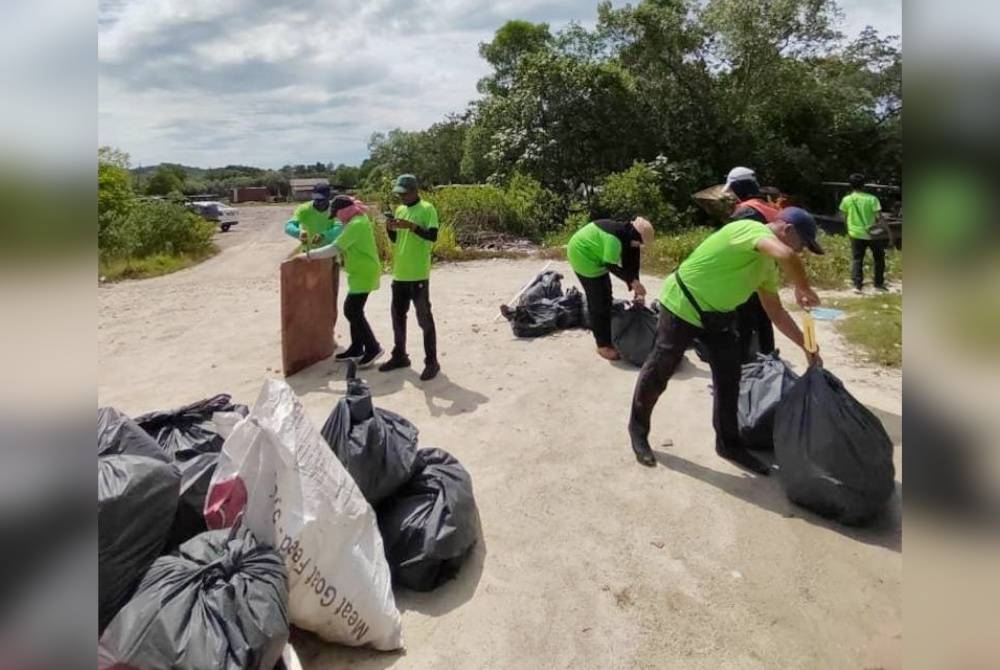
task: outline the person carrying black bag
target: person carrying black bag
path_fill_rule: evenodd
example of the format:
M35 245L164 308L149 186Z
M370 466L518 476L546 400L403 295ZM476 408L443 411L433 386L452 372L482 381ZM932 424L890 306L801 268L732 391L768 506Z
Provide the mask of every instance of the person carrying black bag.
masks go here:
M749 453L740 440L737 419L740 376L740 351L735 328L735 309L756 292L775 327L805 351L802 332L783 306L778 295L780 265L794 285L796 300L804 309L816 306L820 301L808 282L799 254L805 247L817 254L825 253L816 240L817 226L812 216L801 208L791 207L782 209L774 223L765 224L751 220L734 221L724 226L703 241L664 283L660 298L661 306L656 341L652 352L641 369L634 391L628 427L632 448L638 461L643 465L655 466L656 460L649 444L650 418L654 407L693 339L699 337L709 350L714 392L713 423L716 435L716 451L719 455L759 474L768 474L768 466ZM810 364L822 365L819 354L805 353Z

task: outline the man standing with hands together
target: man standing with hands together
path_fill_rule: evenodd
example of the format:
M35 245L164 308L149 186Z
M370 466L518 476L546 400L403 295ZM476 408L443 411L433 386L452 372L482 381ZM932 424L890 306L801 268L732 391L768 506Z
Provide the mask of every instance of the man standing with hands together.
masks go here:
M429 295L429 280L432 248L437 239L439 225L437 212L433 205L420 197L415 175L405 174L397 178L394 188L402 203L394 213L386 213L388 234L393 244L392 320L394 335L394 347L391 358L378 369L383 372L409 367L411 362L406 350L407 315L411 301L415 307L417 321L422 330L425 354L425 367L419 378L424 382L433 379L441 371L437 354L436 333Z

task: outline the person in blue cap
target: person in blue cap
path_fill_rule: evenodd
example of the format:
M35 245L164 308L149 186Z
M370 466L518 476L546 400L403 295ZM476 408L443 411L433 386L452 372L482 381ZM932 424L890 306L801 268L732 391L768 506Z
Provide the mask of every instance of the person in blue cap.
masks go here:
M799 208L789 207L780 211L774 221L767 224L748 219L730 222L704 240L665 282L659 299L661 306L654 348L640 371L634 391L628 428L631 444L637 460L643 465L655 466L656 460L648 442L651 412L692 341L698 337L709 351L714 394L713 423L716 435L716 451L719 455L759 474L768 475L769 467L750 453L742 443L738 432L737 411L741 370L739 345L735 326L735 310L756 292L774 326L805 351L802 332L779 298L779 265L794 286L796 302L805 309L819 305L819 298L810 286L799 254L806 248L817 254L825 253L817 241L817 225L811 214ZM822 365L819 354L806 352L809 364Z

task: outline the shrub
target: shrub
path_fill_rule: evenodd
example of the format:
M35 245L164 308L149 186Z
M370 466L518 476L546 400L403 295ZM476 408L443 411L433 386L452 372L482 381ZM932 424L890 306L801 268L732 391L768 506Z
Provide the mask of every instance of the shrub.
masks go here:
M165 201L139 201L125 214L112 216L108 222L104 237L104 247L99 250L102 260L129 258L144 258L160 254L201 256L211 249L215 226L177 204Z
M549 247L558 247L567 244L573 234L590 221L590 218L587 212L577 210L570 213L565 219L562 225L556 230L550 233L545 237L544 244Z
M638 162L630 168L622 172L611 174L605 181L596 203L595 218L604 217L629 220L637 216L643 216L649 219L659 231L678 227L679 219L677 211L665 198L661 187L659 174L649 166Z
M565 215L565 208L560 198L554 193L544 188L537 180L516 172L504 189L504 195L511 214L511 221L506 231L519 237L535 240L540 240L547 234L559 228Z
M674 271L685 258L706 238L714 231L707 227L694 227L685 230L663 234L658 234L650 248L644 249L642 253L642 270L653 274L666 275Z

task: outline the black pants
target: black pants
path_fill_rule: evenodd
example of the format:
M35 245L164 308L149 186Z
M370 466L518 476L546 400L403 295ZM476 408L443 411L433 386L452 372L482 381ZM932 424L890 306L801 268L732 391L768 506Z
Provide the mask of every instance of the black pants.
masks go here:
M737 325L740 344L741 362L750 362L754 360L756 351L766 354L772 353L775 347L774 330L773 325L758 296L755 292L744 304L737 308ZM755 335L758 346L754 347Z
M870 240L851 238L852 256L851 270L853 283L856 288L861 288L863 284L863 268L866 250L871 248L874 264L874 287L881 288L885 286L885 264L886 240L876 239Z
M591 328L597 347L612 347L611 326L611 316L613 297L610 274L606 274L600 277L592 278L584 277L578 274L577 276L585 292Z
M360 354L375 352L379 350L379 344L366 317L364 310L370 293L354 293L346 296L343 309L344 315L350 325L351 340L350 351Z
M416 311L417 322L423 331L423 338L425 354L425 364L437 363L436 330L431 308L429 293L429 280L421 281L392 281L392 319L394 334L394 344L393 357L407 357L407 315L411 301Z
M632 434L648 438L652 411L693 339L697 336L709 350L714 393L713 418L717 448L741 448L737 418L740 377L740 353L735 331L713 333L692 325L665 309L661 309L658 324L658 331L653 351L646 360L639 374L633 396L629 428Z

